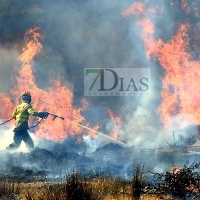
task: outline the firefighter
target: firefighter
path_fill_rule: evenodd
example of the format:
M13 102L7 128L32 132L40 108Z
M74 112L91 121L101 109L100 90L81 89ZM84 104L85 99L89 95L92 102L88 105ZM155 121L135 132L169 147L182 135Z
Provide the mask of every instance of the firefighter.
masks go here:
M21 99L22 97L22 102L21 104L17 106L12 115L12 116L16 121L15 126L13 132L14 132L13 143L9 145L6 149L9 150L14 150L18 148L23 140L28 148L28 149L32 149L34 148L34 144L32 139L27 131L29 129L28 124L29 115L36 116L37 116L43 119L48 117L48 112L36 112L32 107L30 103L31 103L31 94L28 92L26 92L22 94Z

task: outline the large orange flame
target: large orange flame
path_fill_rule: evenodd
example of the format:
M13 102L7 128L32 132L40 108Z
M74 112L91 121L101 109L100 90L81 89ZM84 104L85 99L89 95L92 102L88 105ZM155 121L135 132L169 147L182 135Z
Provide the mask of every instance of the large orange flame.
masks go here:
M25 34L25 46L22 53L18 58L22 63L22 65L18 72L19 75L13 79L13 87L9 95L0 94L0 103L1 107L0 112L0 119L7 119L11 117L12 112L15 107L19 102L19 98L24 91L30 91L32 96L33 101L32 104L36 111L47 111L51 113L56 114L59 116L63 116L65 119L64 121L57 118L53 122L51 116L41 123L35 132L35 135L39 138L44 138L49 140L60 141L64 139L69 135L81 134L83 131L81 127L77 125L84 120L84 117L80 115L83 108L77 108L73 106L73 94L70 90L67 85L61 83L60 79L54 80L48 88L44 90L38 87L35 82L34 69L33 67L34 63L34 57L42 50L42 45L40 41L43 38L39 32L39 27L35 27L28 30ZM71 121L76 122L71 124Z
M187 23L180 24L180 25L175 35L167 42L165 42L161 39L155 40L154 35L155 27L148 17L148 15L153 8L145 8L144 4L137 2L125 10L122 14L125 16L130 16L132 15L137 16L137 25L141 27L141 31L140 35L144 42L147 57L150 59L158 60L165 71L165 75L162 80L162 85L163 83L161 94L162 102L158 110L161 115L161 119L164 125L171 125L173 121L173 117L178 116L180 117L179 120L180 123L178 128L184 128L191 124L200 124L200 97L199 93L200 77L200 63L193 60L191 54L188 49L190 39L188 35L188 30L190 29L190 25ZM186 13L190 12L189 11L188 7L188 2L186 0L182 0L181 4Z

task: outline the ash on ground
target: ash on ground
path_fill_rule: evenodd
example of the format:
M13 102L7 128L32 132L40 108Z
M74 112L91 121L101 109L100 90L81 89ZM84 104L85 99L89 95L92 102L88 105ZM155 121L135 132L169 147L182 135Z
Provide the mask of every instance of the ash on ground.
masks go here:
M1 178L15 178L19 181L27 182L53 179L61 179L72 171L75 171L84 176L91 177L95 177L104 175L109 176L118 176L127 179L131 178L134 171L138 164L141 164L145 166L145 170L159 173L170 170L173 166L178 166L181 168L187 162L191 163L200 159L200 147L194 145L184 148L177 146L172 146L163 148L151 149L136 149L133 147L125 147L112 142L101 146L92 152L87 152L87 146L83 143L79 144L71 140L60 144L52 144L51 147L44 149L42 143L41 144L40 148L36 147L31 152L7 151L1 151L0 156L1 161L0 164L0 174ZM196 144L198 144L197 140Z

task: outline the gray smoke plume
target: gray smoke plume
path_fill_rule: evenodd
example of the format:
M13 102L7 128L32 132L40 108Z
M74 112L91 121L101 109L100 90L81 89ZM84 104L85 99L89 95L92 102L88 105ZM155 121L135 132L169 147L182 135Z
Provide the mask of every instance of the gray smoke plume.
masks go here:
M82 98L84 98L84 68L121 68L150 67L151 71L151 92L148 97L87 97L86 99L89 103L88 109L83 112L86 121L93 125L98 124L100 127L98 131L109 135L112 130L112 122L108 115L107 108L111 109L115 115L121 117L122 125L118 133L128 145L143 148L153 148L158 147L163 144L165 140L169 142L173 141L173 135L174 127L166 130L160 121L160 117L157 109L161 102L160 92L162 88L162 84L161 80L165 72L158 62L151 60L147 58L144 43L140 37L141 31L140 27L136 26L137 17L126 17L122 15L122 12L136 1L132 0L126 0L122 1L110 0L96 1L90 0L82 1L78 0L42 1L37 0L33 2L29 1L17 2L13 0L4 0L1 5L0 26L0 92L9 92L11 85L10 81L13 76L17 75L13 68L20 67L21 63L17 62L17 57L20 55L23 44L24 33L30 28L37 25L41 28L41 33L44 37L42 42L43 48L41 52L37 55L34 61L34 66L37 85L44 89L48 86L50 82L60 76L64 83L68 84L74 95L74 105L79 107ZM145 7L158 8L157 14L149 13L148 17L155 25L155 31L154 35L155 39L160 38L166 42L173 36L177 29L179 24L185 20L190 20L191 23L195 23L195 17L191 14L187 15L181 5L181 1L169 1L143 0ZM92 141L85 136L84 140L92 152L101 145L98 141ZM195 6L200 6L198 2Z

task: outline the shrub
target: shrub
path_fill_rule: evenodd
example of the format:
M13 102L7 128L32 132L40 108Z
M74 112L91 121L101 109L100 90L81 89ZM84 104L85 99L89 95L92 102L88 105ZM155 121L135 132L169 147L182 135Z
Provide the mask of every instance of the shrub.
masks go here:
M132 187L132 195L133 199L139 199L142 193L145 186L145 179L143 171L143 167L140 166L142 165L137 165L135 172L133 176L131 187Z

